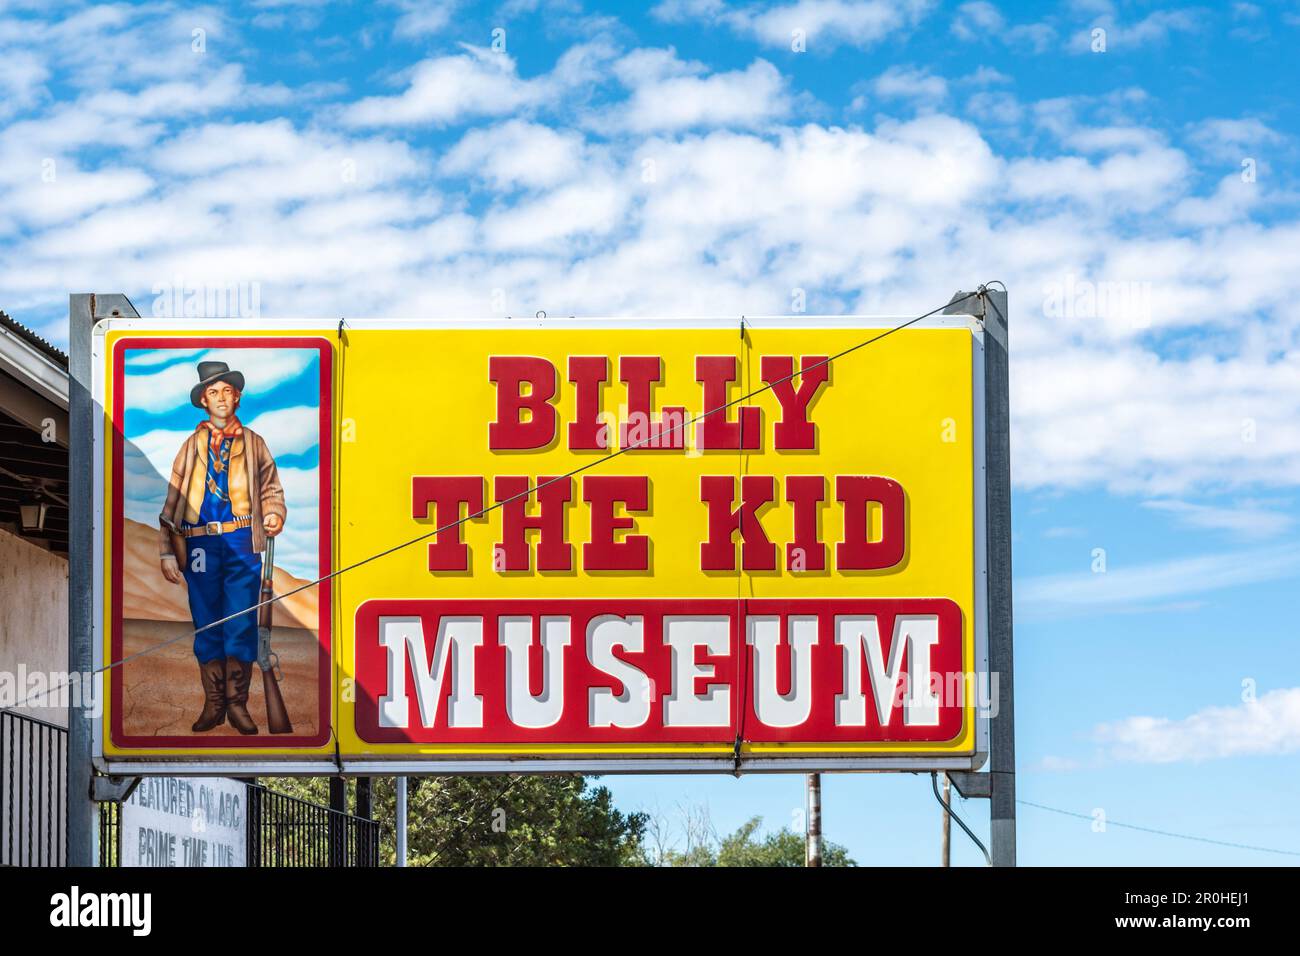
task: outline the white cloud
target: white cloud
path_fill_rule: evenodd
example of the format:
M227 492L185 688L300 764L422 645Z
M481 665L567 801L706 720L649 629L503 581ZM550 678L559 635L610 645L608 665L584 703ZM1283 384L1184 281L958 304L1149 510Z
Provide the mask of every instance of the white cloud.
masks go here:
M960 39L967 41L986 38L1005 29L1005 19L995 5L984 0L977 0L977 2L967 2L959 5L950 27L952 33Z
M346 124L355 127L383 127L413 125L446 125L473 116L499 116L558 102L567 90L596 79L598 69L613 56L613 51L603 40L571 47L560 59L551 73L525 79L518 74L516 61L506 53L462 43L463 54L424 59L409 71L409 82L402 94L366 97L347 107L342 116Z
M1094 163L1078 156L1017 159L1008 168L1009 185L1013 196L1023 200L1053 202L1067 201L1087 205L1123 203L1138 211L1149 210L1171 198L1189 174L1189 166L1184 155L1178 150L1155 147L1131 153L1117 153Z
M1263 355L1217 358L1162 359L1135 345L1108 350L1076 346L1026 357L1016 364L1012 382L1012 405L1019 408L1014 455L1016 482L1023 487L1066 487L1101 486L1124 492L1176 495L1194 487L1290 486L1300 483L1300 434L1293 425L1300 415L1300 351L1273 358ZM1098 326L1097 318L1081 320Z
M44 85L50 74L43 58L28 50L7 50L0 54L0 119L28 108L40 101L45 91Z
M154 180L137 169L107 168L95 171L78 170L74 165L54 163L52 180L30 182L26 189L16 190L8 196L8 212L20 220L35 226L46 226L66 221L103 207L139 198L151 190Z
M902 99L914 101L919 104L936 105L947 97L948 85L944 79L924 69L907 68L895 66L888 69L875 80L872 87L878 96L885 99Z
M445 154L439 166L445 174L470 176L482 180L496 190L506 192L518 187L531 188L549 187L574 178L584 170L584 142L582 136L570 131L560 132L544 125L518 120L511 120L496 126L471 130Z
M1213 118L1200 121L1193 126L1190 137L1192 142L1212 158L1238 165L1242 159L1249 157L1262 158L1260 150L1273 150L1285 140L1284 136L1259 119L1252 117L1238 118Z
M1202 27L1202 17L1199 11L1185 9L1181 10L1155 10L1142 19L1127 25L1117 21L1113 14L1106 13L1096 18L1083 30L1076 32L1070 40L1069 49L1077 54L1091 53L1093 41L1092 32L1095 28L1104 30L1106 38L1106 53L1125 52L1147 46L1165 43L1173 34L1198 32Z
M618 225L629 198L627 188L611 180L600 180L565 186L536 199L523 201L512 207L495 210L484 216L482 232L486 246L493 250L518 250L543 247L562 239L578 235L594 238L609 232Z
M848 45L866 47L878 42L888 35L915 25L934 5L927 0L799 0L793 4L774 4L759 12L749 12L748 27L759 39L768 44L789 46L794 31L805 31L810 47Z
M401 14L395 24L393 32L396 37L404 39L420 39L443 30L451 23L452 16L459 4L456 0L400 0L396 5L401 10Z
M1014 49L1037 53L1043 53L1053 45L1057 36L1055 28L1046 22L1033 23L1009 24L999 9L992 3L977 0L959 5L950 25L950 32L959 39L965 42L999 41Z
M1015 597L1018 611L1034 617L1059 617L1082 612L1093 614L1152 610L1155 603L1187 598L1227 588L1262 582L1291 579L1300 576L1300 549L1292 544L1246 551L1226 552L1123 567L1114 555L1110 555L1106 571L1094 572L1086 567L1078 572L1025 578L1017 581Z
M306 469L281 467L279 474L285 493L287 515L283 531L276 538L276 563L298 577L309 580L319 577L320 516L319 511L320 491L319 486L320 474L317 468Z
M1240 705L1209 707L1182 718L1139 716L1100 725L1094 731L1093 737L1106 747L1109 755L1118 760L1158 764L1256 755L1279 756L1300 751L1300 688L1285 688L1270 691Z
M398 95L367 97L349 107L344 115L350 125L364 127L422 124L446 124L466 116L503 115L540 102L547 92L542 84L521 79L511 56L482 48L465 45L465 53L425 60L414 67L406 90Z
M732 6L719 0L666 0L652 10L655 16L668 22L677 23L699 20L728 27L740 34L753 36L764 44L790 49L796 32L805 37L808 51L829 51L843 45L866 48L878 43L891 34L916 26L935 5L929 0L798 0L792 3L747 4Z
M300 454L318 446L320 432L319 407L295 406L263 412L247 422L247 427L264 438L274 456L293 455Z
M1149 509L1168 513L1187 526L1203 529L1225 531L1242 538L1262 538L1275 537L1288 531L1295 523L1295 518L1286 512L1259 502L1245 501L1235 506L1221 506L1171 499L1158 499L1143 502L1143 506Z
M784 81L776 68L764 60L757 60L745 69L701 77L677 75L642 83L635 88L630 103L616 111L630 130L642 133L685 129L703 126L717 127L758 125L788 112L790 103L784 91Z
M131 473L165 482L169 479L176 456L181 446L194 430L179 430L155 429L134 438L127 444L128 453L123 459L130 461L134 456L135 462ZM155 517L163 499L159 498L153 506Z

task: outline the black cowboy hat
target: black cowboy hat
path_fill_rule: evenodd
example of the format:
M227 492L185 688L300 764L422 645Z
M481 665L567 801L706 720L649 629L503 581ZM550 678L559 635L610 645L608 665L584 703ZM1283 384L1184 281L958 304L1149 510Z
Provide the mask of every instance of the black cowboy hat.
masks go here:
M197 370L200 381L191 391L191 402L196 407L203 408L201 398L207 387L217 382L226 382L238 391L243 392L245 384L243 373L236 371L231 371L227 363L217 361L199 362Z

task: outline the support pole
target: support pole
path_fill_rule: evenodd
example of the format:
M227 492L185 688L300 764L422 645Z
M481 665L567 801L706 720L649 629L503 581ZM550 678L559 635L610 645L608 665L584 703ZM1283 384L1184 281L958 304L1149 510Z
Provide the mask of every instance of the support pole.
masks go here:
M93 405L91 389L91 351L94 320L92 294L72 294L69 305L69 481L68 672L83 681L93 668L92 626L93 612L93 584L90 557L93 551ZM93 739L91 722L86 708L88 687L81 686L82 694L69 696L66 801L66 865L84 867L98 865L98 812L91 793Z
M358 777L355 784L355 816L368 821L373 819L372 802L372 786L370 777ZM367 827L361 832L363 836L358 841L360 859L355 863L359 866L377 866L378 847L371 838L372 828Z
M806 867L822 867L821 788L820 773L806 774L806 794L807 802Z
M139 317L125 295L80 293L69 296L69 407L67 444L69 456L68 668L70 685L66 777L66 865L71 866L96 866L99 862L98 806L93 797L93 703L107 691L108 679L90 675L94 668L93 626L94 610L94 461L98 450L94 444L95 415L103 413L94 406L92 390L92 347L95 322L112 316Z
M370 777L360 777L356 779L355 802L355 813L358 817L368 820L372 820L372 789Z
M943 776L942 801L945 808L942 813L941 867L946 868L951 867L951 816L947 808L951 805L951 782L946 772Z
M407 863L407 777L401 776L396 778L396 811L395 818L396 855L395 866L400 867L406 867Z
M996 712L990 720L991 854L994 866L1016 866L1016 823L1011 511L1009 420L1008 306L1007 293L989 290L983 294L985 398L987 550L986 554L990 680L997 679Z
M350 864L347 855L346 834L344 815L348 813L346 784L346 779L340 776L331 776L329 780L329 805L331 810L328 828L328 866L333 867L344 867Z

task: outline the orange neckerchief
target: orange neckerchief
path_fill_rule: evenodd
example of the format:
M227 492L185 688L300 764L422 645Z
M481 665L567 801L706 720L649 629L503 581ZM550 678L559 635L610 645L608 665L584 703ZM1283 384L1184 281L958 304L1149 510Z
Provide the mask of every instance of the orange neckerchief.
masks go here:
M221 460L220 449L222 441L228 438L233 439L242 435L242 426L237 417L233 415L224 429L218 428L209 420L201 422L198 427L199 430L206 428L209 433L209 446L211 457L220 465Z

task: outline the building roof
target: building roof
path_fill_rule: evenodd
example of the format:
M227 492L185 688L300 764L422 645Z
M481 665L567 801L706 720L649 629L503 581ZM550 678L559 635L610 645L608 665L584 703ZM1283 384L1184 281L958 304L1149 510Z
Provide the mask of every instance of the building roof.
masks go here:
M19 505L38 491L49 506L43 530L21 535L58 553L68 552L68 425L67 418L68 384L68 356L31 330L0 311L0 527L21 534Z
M0 311L0 326L16 335L66 369L68 365L68 355L57 348L30 329L13 319L5 311Z

